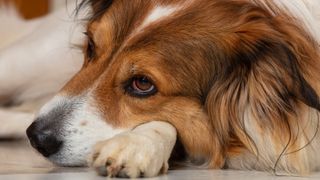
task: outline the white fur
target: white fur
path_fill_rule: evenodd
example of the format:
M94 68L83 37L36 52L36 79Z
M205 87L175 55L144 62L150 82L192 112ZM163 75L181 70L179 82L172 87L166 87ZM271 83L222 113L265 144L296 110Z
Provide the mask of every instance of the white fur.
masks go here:
M320 1L316 0L272 0L273 3L282 10L286 11L289 15L295 18L302 24L306 31L310 33L315 40L320 44L320 35L319 31L320 27ZM270 3L270 0L253 0L259 2L259 4L266 7L266 3Z
M102 161L106 161L108 156L117 153L117 157L112 157L124 163L129 163L127 170L131 177L136 177L140 171L145 173L148 177L157 175L162 167L167 171L168 165L167 163L176 140L176 131L171 124L160 122L153 122L140 125L130 132L126 129L117 129L107 124L106 120L101 116L98 110L94 108L95 101L91 98L91 93L77 97L57 96L47 103L40 111L39 117L44 117L53 110L58 107L72 107L71 115L69 114L66 119L63 119L63 126L61 127L63 146L59 152L49 157L51 161L60 165L65 165L69 166L76 165L86 165L86 160L89 153L92 153L92 148L97 142L105 140L106 143L102 148L95 151L102 151L98 162L94 162L93 166L101 166ZM120 150L125 146L125 150ZM73 104L69 106L66 104Z
M122 47L125 47L128 42L138 34L144 31L149 25L153 23L158 22L173 14L177 11L179 10L179 8L172 6L165 6L155 5L155 7L149 13L140 25L136 28L133 31L128 37L122 44Z
M291 15L292 15L298 19L303 24L305 28L314 38L316 40L320 43L320 35L319 31L320 27L320 18L319 14L320 8L320 1L314 0L285 0L274 0L274 4L275 3L282 9L284 9L291 13Z
M95 102L88 96L84 95L84 96L75 97L61 96L56 96L50 101L42 108L38 117L45 117L52 110L60 106L64 107L68 107L71 109L65 109L66 111L70 111L67 118L63 119L61 129L60 129L63 142L62 149L56 154L55 154L49 158L52 162L62 165L72 166L73 165L86 165L87 155L92 151L92 147L99 141L111 138L111 137L124 131L126 129L116 129L107 124L104 118L100 114L99 110L95 109L94 106Z
M69 101L72 101L68 99L71 99L67 97L62 95L57 95L55 96L49 101L44 105L43 105L39 111L38 116L43 116L47 114L53 109L61 105L69 103Z
M165 6L155 3L153 8L147 15L140 25L136 28L134 30L128 37L127 40L122 44L123 48L127 43L130 40L138 34L142 32L150 25L157 22L164 20L170 16L172 16L185 8L191 5L194 1L195 0L186 0L183 2L178 4L169 5Z
M169 6L163 7L165 6L157 6L151 11L142 24L142 28L148 26L150 24L160 20L166 17L171 15L172 14L178 9L177 7Z
M136 178L140 176L140 173L143 173L145 177L152 177L158 175L160 171L166 172L168 169L168 161L176 141L176 137L177 133L175 128L171 124L164 122L154 121L139 126L131 131L122 133L110 139L97 144L95 150L90 159L90 164L97 169L99 173L108 174L108 176L125 175L131 178ZM108 160L113 162L108 166L105 165ZM122 165L124 169L121 169Z
M154 5L153 9L151 10L143 21L143 23L138 27L135 30L131 37L144 30L144 28L148 27L150 24L158 22L165 19L170 16L172 16L176 13L182 10L186 7L190 5L195 0L185 0L184 2L178 5L171 5L163 6L158 4Z
M0 50L0 96L12 97L13 102L21 103L53 95L79 70L82 64L82 54L80 50L72 48L72 44L81 44L83 35L81 33L83 30L82 26L78 26L73 20L71 15L64 9L62 9L47 17L40 19L35 23L31 22L33 31L22 37L16 42L6 46Z
M295 133L299 133L298 135L302 140L294 150L288 151L288 150L282 155L276 168L277 174L291 175L295 175L299 172L317 171L320 170L320 158L317 151L320 147L320 138L315 138L310 145L306 146L316 133L319 119L318 120L317 110L308 107L308 112L305 117L297 122L304 128L298 129L292 129ZM244 118L244 127L254 144L250 150L256 153L254 155L248 152L232 158L228 159L227 163L229 167L233 169L250 170L272 171L282 151L287 143L286 139L280 144L271 139L273 132L271 131L267 131L263 134L256 128L260 126L256 123L260 120L255 120L250 112L249 107L246 111ZM298 154L302 158L291 159ZM304 147L304 149L298 152L298 149ZM288 162L292 162L293 160L295 161L294 165ZM295 153L290 152L297 150ZM276 144L279 146L272 146Z

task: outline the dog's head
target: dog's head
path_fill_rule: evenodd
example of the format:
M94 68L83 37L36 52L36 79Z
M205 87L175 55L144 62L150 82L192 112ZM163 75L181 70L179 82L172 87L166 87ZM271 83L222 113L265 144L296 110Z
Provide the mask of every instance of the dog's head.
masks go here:
M241 112L257 112L257 116L268 118L268 113L284 116L277 107L286 107L290 111L295 98L313 104L308 97L316 95L312 89L306 93L303 89L293 90L295 85L299 87L308 84L299 71L307 65L297 63L304 54L302 47L312 49L309 42L303 42L306 36L301 29L292 28L290 24L284 24L261 8L244 1L192 0L161 0L157 1L141 0L90 0L82 3L90 3L94 14L89 18L86 35L87 41L84 49L85 61L81 70L67 84L56 97L43 107L36 120L29 128L27 132L33 146L55 163L66 165L84 165L88 153L97 141L108 139L121 132L135 127L140 124L150 121L157 120L171 122L177 129L181 140L188 153L198 156L215 156L215 163L223 164L223 158L235 139L238 148L246 145L247 139L241 129ZM297 38L290 42L286 41L293 35ZM279 120L269 121L276 124ZM314 55L315 51L308 54Z

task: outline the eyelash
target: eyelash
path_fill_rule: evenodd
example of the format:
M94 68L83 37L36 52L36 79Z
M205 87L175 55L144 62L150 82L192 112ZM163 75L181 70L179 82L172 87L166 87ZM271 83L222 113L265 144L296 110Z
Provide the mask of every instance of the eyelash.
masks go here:
M87 32L83 33L87 36L88 40L87 39L86 54L87 58L90 60L94 59L96 54L95 53L95 44L93 40Z

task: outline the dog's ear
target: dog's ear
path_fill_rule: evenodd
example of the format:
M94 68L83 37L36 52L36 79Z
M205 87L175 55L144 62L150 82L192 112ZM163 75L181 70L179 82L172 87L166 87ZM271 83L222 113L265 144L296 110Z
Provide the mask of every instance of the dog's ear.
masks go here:
M83 7L90 6L92 9L92 14L89 18L90 20L94 20L97 19L103 15L112 4L113 0L82 0L77 7L76 12L79 12Z
M304 30L299 28L286 20L270 16L261 10L254 9L252 12L248 11L241 17L239 17L239 25L225 37L227 44L222 45L229 48L225 50L225 65L212 81L214 81L206 100L206 106L213 128L219 137L221 143L226 149L233 145L238 147L240 142L241 146L251 149L255 146L254 141L247 129L248 123L257 129L261 129L261 133L268 129L268 132L283 134L283 138L280 142L286 142L292 134L291 131L295 123L301 119L301 112L298 112L301 106L307 106L315 109L320 110L319 97L314 88L316 81L320 77L319 64L319 57L317 44L307 34ZM297 133L292 136L296 137Z

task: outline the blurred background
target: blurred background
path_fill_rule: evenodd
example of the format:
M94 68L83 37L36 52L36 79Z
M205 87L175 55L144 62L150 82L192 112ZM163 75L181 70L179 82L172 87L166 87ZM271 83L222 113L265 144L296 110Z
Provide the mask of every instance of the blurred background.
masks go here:
M9 7L11 6L15 8L24 19L31 19L43 16L56 9L66 4L66 0L0 0L0 7Z
M57 27L53 29L48 28L48 23L42 23L41 19L37 20L37 18L43 17L52 12L65 7L67 2L74 2L77 0L0 0L0 62L4 60L6 52L11 52L6 50L6 47L19 40L26 35L30 35L31 32L38 32L37 29L45 28L50 33L70 33L70 37L72 37L73 29L71 28L70 32L68 31L71 26L71 21L67 21L67 17L56 15L58 16L51 17L49 24L53 20L54 25L58 24L64 27ZM68 168L62 168L56 167L36 152L30 145L27 139L12 138L5 133L8 132L13 132L14 134L16 128L10 128L4 119L5 115L1 113L5 112L20 113L20 110L24 113L24 109L13 109L9 107L0 106L0 157L0 180L7 179L3 176L7 174L36 173L57 172L55 171L64 172L69 171ZM65 50L67 54L62 54L69 60L73 59L79 61L82 56L77 50L69 49L69 38L66 39L62 38L57 40L62 44L58 48ZM49 56L53 59L61 59L54 53L50 53L52 49L57 48L54 41L49 48ZM25 128L31 123L22 119L20 124L23 130L21 131L25 137ZM33 39L38 42L46 42L51 40L50 36L43 36L39 35L39 38L43 38L45 40ZM43 63L42 68L45 72L52 68ZM40 58L42 54L35 56L30 51L31 57ZM9 67L2 63L2 68L1 70ZM75 55L67 50L73 51L77 51ZM73 8L70 8L71 15ZM28 77L26 74L22 76ZM29 124L26 126L21 124L22 124ZM73 168L71 172L75 172ZM24 51L20 49L19 52ZM0 93L0 100L1 98L1 91Z

